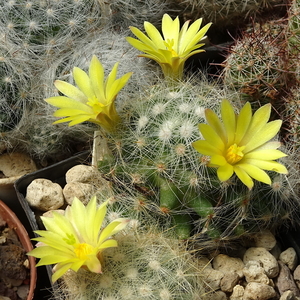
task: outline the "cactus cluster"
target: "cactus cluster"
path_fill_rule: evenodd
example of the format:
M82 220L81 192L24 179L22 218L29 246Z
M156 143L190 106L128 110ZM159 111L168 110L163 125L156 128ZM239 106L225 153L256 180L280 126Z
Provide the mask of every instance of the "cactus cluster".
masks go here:
M164 300L176 299L181 300L198 300L203 299L205 293L203 281L201 277L201 268L192 254L186 251L184 243L176 239L167 237L158 232L149 230L143 233L131 233L119 234L115 236L119 247L103 252L105 264L103 267L103 274L97 274L88 272L82 269L77 273L70 271L64 277L64 281L59 290L62 295L66 295L65 299L73 299L80 300L87 299L92 300L96 299L117 300L138 300L143 298L147 299Z

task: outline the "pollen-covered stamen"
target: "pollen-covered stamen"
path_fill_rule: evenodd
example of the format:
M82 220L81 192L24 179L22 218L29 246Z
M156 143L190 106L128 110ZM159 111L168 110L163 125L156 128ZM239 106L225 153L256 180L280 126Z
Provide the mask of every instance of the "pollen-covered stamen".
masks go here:
M242 159L244 155L243 151L245 147L246 146L242 146L240 147L236 145L238 144L233 144L227 149L226 154L226 159L228 163L232 165L236 163Z
M93 253L94 251L94 247L89 244L85 243L78 243L74 249L74 251L77 257L81 260L85 260L87 256Z

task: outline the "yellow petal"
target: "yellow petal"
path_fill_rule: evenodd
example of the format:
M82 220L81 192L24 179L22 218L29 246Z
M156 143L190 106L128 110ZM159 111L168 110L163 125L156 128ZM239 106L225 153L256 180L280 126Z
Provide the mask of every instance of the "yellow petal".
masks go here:
M97 247L98 250L102 250L108 248L115 247L119 246L118 245L117 241L113 239L108 239L110 240L107 240L102 243L101 244L99 247Z
M227 135L225 131L225 129L221 121L214 111L213 111L210 109L206 109L205 112L205 116L208 123L214 130L214 131L218 133L218 134L222 139L224 144L228 143L227 142Z
M98 243L98 247L107 239L114 234L124 229L127 225L129 221L128 219L116 219L106 226L102 231L99 237Z
M148 37L141 31L138 28L130 26L131 27L129 27L133 34L140 40L142 44L145 44L142 46L148 48L153 49L157 49L157 48L153 41ZM140 46L142 45L133 41L134 39L130 38L132 37L127 37L126 40L135 47L139 50L143 51L145 51L141 49L136 47L137 45ZM133 45L132 42L133 42L135 43Z
M224 156L220 155L213 155L211 158L210 163L214 165L222 166L227 165L227 162Z
M96 273L101 273L102 271L102 267L100 262L98 258L94 255L93 255L91 256L90 256L88 260L85 263L85 264L90 271Z
M91 82L92 87L95 94L98 100L102 103L103 103L105 98L104 87L104 69L101 63L95 55L93 55L89 68L89 75Z
M53 283L59 279L61 277L71 268L72 264L72 263L65 264L60 263L60 264L55 266L57 267L54 273L51 278Z
M82 91L81 91L76 87L72 85L71 84L60 80L56 80L54 83L55 87L62 93L68 97L76 100L83 103L86 103L87 99L87 98Z
M87 105L81 102L78 102L77 100L62 96L58 96L56 97L52 97L45 99L46 102L50 104L59 108L62 108L69 109L67 108L80 110L86 112L93 112L91 108Z
M247 132L248 129L252 119L252 112L251 105L248 101L243 107L237 117L236 134L235 139L235 143L238 144L239 144Z
M234 166L234 171L238 177L243 183L244 184L251 190L253 188L254 184L254 183L250 176L241 168L237 165Z
M224 99L221 104L221 112L222 118L226 133L227 133L227 142L230 146L231 145L234 143L236 124L236 116L234 111L233 108L228 100Z
M179 52L180 54L187 50L187 46L197 33L200 27L202 22L202 18L193 22L189 27L189 25L190 21L186 21L182 27L179 34Z
M77 109L67 108L61 108L53 113L53 116L58 117L62 117L69 116L71 117L83 115L87 115L91 116L94 114L89 112Z
M244 170L248 175L256 180L270 185L271 184L271 180L269 176L266 172L259 168L253 165L247 164L245 164L241 163L243 164L238 164L238 167Z
M158 48L165 48L164 40L163 39L160 32L157 30L155 26L148 22L144 22L144 27L149 37L153 42L156 46Z
M222 154L221 150L220 150L213 145L204 140L200 140L193 142L192 145L195 149L195 150L204 155L211 156L217 154L221 155Z
M256 150L252 152L245 154L244 159L250 159L267 160L274 160L287 156L286 154L278 150L274 149L266 149L262 150Z
M244 153L251 151L256 148L259 147L274 137L278 132L282 124L282 120L275 120L264 125L248 142L244 150Z
M91 98L95 97L95 96L90 79L88 75L84 71L77 67L74 67L73 70L73 76L76 83L76 84L81 91L85 94L87 98Z
M277 162L273 161L262 160L254 159L246 159L242 162L245 163L257 166L257 167L265 170L274 171L278 173L284 174L288 174L288 172L285 166Z
M176 52L178 49L178 44L180 25L178 15L173 21L172 19L168 14L164 14L162 20L162 31L164 39L164 40L168 42L168 40L171 41L173 40L174 42L173 48L174 48Z
M224 165L218 168L217 173L217 175L220 181L227 181L233 174L233 166L227 163L227 164Z
M186 49L188 49L192 47L200 41L204 39L202 38L205 38L205 35L212 24L213 23L209 23L207 24L202 28L201 29L194 37L190 39L189 43L186 45Z
M241 146L246 145L257 133L261 131L261 130L267 123L270 117L271 109L271 104L266 104L258 109L254 114L251 120L251 122L247 131L245 135L239 144Z
M199 129L203 136L206 141L221 151L223 151L225 147L225 145L222 139L221 138L212 127L207 124L199 124Z

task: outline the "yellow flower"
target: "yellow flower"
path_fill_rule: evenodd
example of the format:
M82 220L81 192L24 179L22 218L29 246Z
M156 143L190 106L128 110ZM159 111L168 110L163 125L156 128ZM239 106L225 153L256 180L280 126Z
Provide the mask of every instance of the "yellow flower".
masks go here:
M269 122L271 107L269 103L260 108L252 115L251 105L247 102L243 107L238 115L235 114L232 106L227 100L223 100L221 106L221 113L222 121L212 110L206 109L205 113L208 124L199 124L199 129L205 140L199 140L193 143L193 147L200 153L211 157L209 165L218 168L217 172L218 178L222 181L226 181L235 173L242 182L250 189L254 186L252 178L267 184L271 184L271 180L268 174L264 170L273 171L284 174L288 173L287 168L275 160L287 155L277 149L281 144L277 141L270 141L278 132L282 123L281 119Z
M54 212L52 217L41 217L46 230L38 230L34 232L41 236L31 240L38 241L37 247L27 254L41 259L36 266L55 264L52 280L54 282L70 269L76 272L82 267L86 268L92 272L98 273L102 273L101 262L101 253L104 249L117 246L117 241L109 237L125 228L129 220L120 218L113 221L103 229L101 229L106 212L107 201L103 203L97 208L96 197L93 197L85 208L80 199L74 198L72 205L67 207L64 215Z
M73 77L78 88L64 81L56 80L54 84L57 89L66 96L58 96L45 99L48 103L59 108L53 115L57 117L66 117L54 122L54 124L70 121L69 126L72 126L87 121L95 123L112 132L119 122L119 117L116 110L114 102L118 93L125 85L129 79L132 73L127 73L120 78L116 79L118 64L117 62L105 81L104 78L104 70L102 65L95 55L93 56L89 68L89 75L78 67L74 67L73 72Z
M149 58L155 60L161 67L165 76L175 79L182 79L184 63L189 57L197 53L205 51L197 49L205 44L198 44L198 42L204 39L205 35L211 24L212 23L207 24L199 31L203 19L196 20L188 29L189 21L186 21L180 31L180 25L178 17L173 20L168 14L164 14L162 21L162 35L155 27L155 26L148 22L144 22L144 26L147 36L135 27L130 27L131 31L139 40L129 37L126 38L131 45L141 51L147 53L140 56Z

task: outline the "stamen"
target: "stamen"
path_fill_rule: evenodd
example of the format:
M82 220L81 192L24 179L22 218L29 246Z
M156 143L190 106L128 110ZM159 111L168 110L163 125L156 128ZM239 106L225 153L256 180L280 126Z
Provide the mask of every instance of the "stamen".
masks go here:
M77 244L77 245L74 249L74 251L77 257L82 260L86 259L86 258L89 254L93 253L94 249L92 246L86 243L79 243L81 244Z
M245 146L242 146L240 147L235 144L232 144L227 150L226 155L226 159L228 163L232 165L236 163L242 159L244 155L242 151L244 150Z

